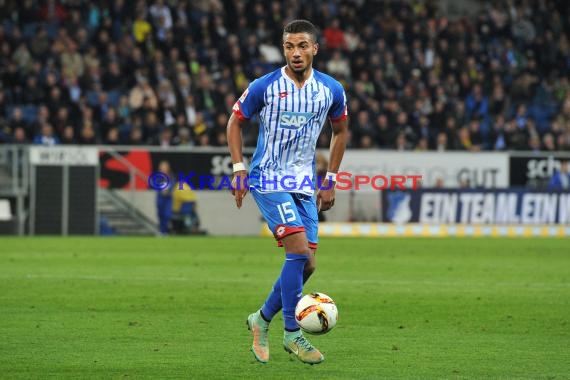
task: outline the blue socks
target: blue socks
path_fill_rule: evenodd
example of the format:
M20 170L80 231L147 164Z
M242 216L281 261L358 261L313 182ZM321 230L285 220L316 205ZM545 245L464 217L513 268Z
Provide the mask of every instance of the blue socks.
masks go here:
M287 253L285 262L283 266L281 274L274 285L272 291L266 300L261 310L262 317L269 322L282 306L285 325L285 330L291 331L295 331L299 329L295 319L294 313L296 305L302 295L303 283L303 273L305 264L308 259L308 255L300 254Z
M281 277L278 277L274 285L272 290L261 309L261 314L262 318L269 322L282 307L281 296Z

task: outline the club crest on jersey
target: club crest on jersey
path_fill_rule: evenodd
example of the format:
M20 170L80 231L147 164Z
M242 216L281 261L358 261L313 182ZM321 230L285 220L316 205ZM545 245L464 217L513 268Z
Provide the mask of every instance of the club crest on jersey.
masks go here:
M314 117L314 113L309 113L295 112L285 111L281 113L279 121L279 127L287 129L298 129L302 127L309 121Z

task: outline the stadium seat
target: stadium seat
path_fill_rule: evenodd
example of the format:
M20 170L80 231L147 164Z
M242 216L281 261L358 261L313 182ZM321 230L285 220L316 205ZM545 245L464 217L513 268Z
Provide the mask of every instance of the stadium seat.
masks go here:
M108 103L108 104L114 107L118 107L120 98L121 95L119 91L114 90L107 93Z
M92 107L98 105L99 103L99 93L96 91L90 91L86 93L87 99L87 101L88 105Z
M22 32L24 38L31 39L35 36L37 30L38 24L36 23L27 23L23 25Z
M38 107L34 105L26 105L22 108L23 118L26 122L31 123L35 122L37 119Z

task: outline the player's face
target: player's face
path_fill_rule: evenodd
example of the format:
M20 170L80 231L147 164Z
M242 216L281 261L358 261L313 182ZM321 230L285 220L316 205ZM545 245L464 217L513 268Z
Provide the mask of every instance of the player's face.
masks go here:
M284 54L288 67L295 73L302 73L312 66L313 57L317 54L318 49L318 45L311 37L308 33L288 33L284 35L284 41L283 45L284 49Z

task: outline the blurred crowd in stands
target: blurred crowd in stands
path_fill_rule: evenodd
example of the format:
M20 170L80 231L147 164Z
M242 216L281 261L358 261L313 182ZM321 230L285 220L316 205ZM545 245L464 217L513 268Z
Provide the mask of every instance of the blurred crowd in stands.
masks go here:
M320 30L320 48L314 67L334 76L345 85L351 118L351 148L414 150L570 150L570 2L563 0L500 0L489 2L473 17L450 18L431 1L295 0L282 1L242 0L142 1L25 0L3 3L0 31L0 143L94 144L226 146L225 128L232 105L252 80L284 64L281 43L283 25L296 17L311 20ZM255 119L246 131L246 145L255 146L258 126ZM329 146L330 128L324 127L318 146Z

